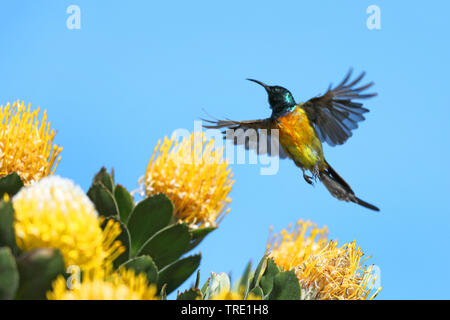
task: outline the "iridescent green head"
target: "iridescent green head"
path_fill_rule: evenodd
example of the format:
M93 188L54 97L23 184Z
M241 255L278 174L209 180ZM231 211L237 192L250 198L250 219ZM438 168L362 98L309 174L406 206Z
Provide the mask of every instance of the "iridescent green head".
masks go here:
M296 103L290 91L280 86L270 86L263 83L257 80L251 79L246 80L252 81L264 87L268 94L268 98L270 106L274 114L277 114L292 110L295 107Z

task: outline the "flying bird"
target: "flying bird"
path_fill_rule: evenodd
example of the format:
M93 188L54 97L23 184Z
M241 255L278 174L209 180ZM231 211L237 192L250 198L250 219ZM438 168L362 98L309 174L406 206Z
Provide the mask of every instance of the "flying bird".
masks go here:
M249 129L258 134L257 143L273 141L270 134L272 129L278 129L278 157L283 158L290 158L302 170L305 181L312 185L317 178L323 183L333 197L343 201L352 202L372 210L379 211L377 207L358 198L350 186L332 167L325 159L321 142L325 142L332 146L343 145L352 135L352 131L358 127L358 122L365 120L363 114L370 111L360 103L354 101L375 97L377 93L363 93L373 86L373 82L363 85L359 85L365 74L361 73L355 80L350 80L352 73L351 68L343 80L335 87L330 86L324 94L313 98L303 103L296 103L290 91L280 86L271 86L255 79L246 79L260 85L266 90L270 107L272 111L270 118L245 121L221 120L202 120L208 123L204 128L215 129L228 128L225 139L232 139L235 145L240 143L239 135L245 135ZM261 148L245 141L244 145L246 149L253 149L260 154L264 153L263 149L270 155L277 154L270 148ZM267 133L264 140L263 131Z

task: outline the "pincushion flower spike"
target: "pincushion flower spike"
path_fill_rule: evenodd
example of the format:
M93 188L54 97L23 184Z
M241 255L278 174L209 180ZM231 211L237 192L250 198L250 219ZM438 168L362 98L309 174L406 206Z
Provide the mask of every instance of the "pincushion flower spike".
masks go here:
M71 283L71 287L69 288L66 280L63 276L59 276L53 283L52 290L47 293L48 300L160 300L156 293L157 290L155 285L149 285L145 273L135 274L134 270L121 268L117 272L113 272L108 268L103 269L95 269L88 274L84 274L80 283Z
M121 233L120 224L109 219L103 231L100 224L104 221L97 213L93 204L80 187L75 185L71 180L61 178L57 176L48 176L30 186L22 188L12 199L15 217L14 226L17 245L24 251L32 250L38 248L56 248L61 252L66 266L75 265L84 270L90 270L108 265L124 251L122 244L116 239Z
M327 299L360 300L373 299L382 288L378 288L370 297L375 279L371 272L371 267L361 266L366 259L362 259L363 253L360 247L356 246L355 241L339 247L336 241L328 241L328 231L326 227L318 229L316 225L308 221L299 220L293 229L289 228L281 231L280 235L275 235L268 245L268 255L280 267L285 270L294 270L302 289L302 293L305 299Z
M44 110L41 122L38 120L39 108L31 112L30 105L25 106L24 102L16 101L12 105L9 103L5 106L0 106L0 177L16 172L20 177L26 186L48 175L53 174L60 160L61 147L53 143L56 132L50 128L50 122L47 121L46 111Z
M229 196L233 183L231 169L228 163L223 157L223 148L214 148L214 140L207 140L203 132L194 132L188 137L183 137L180 142L174 134L169 140L166 136L163 141L159 141L148 164L144 179L145 196L149 196L163 192L174 204L174 211L176 218L194 227L216 227L229 211L227 207L232 200Z

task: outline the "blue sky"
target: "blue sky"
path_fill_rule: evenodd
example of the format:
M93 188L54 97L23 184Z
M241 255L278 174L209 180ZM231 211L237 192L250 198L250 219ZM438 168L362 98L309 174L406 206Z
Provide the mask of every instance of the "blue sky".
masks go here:
M262 176L257 165L232 165L236 182L232 191L231 211L219 227L198 249L203 255L201 269L204 281L209 271L230 272L236 280L250 259L256 264L264 252L270 225L277 231L300 219L308 219L330 228L330 237L342 243L355 240L381 270L382 291L378 297L385 299L448 299L450 257L448 248L450 219L449 191L450 187L449 119L448 76L450 72L448 38L450 5L446 3L385 1L290 1L163 2L137 1L42 1L12 1L0 3L0 104L20 99L46 109L53 128L59 131L55 141L65 148L56 174L76 180L86 191L93 175L102 165L115 168L117 181L130 189L136 188L158 139L178 128L193 129L193 121L205 115L201 108L216 116L237 119L263 118L270 115L265 91L244 79L252 78L289 88L298 102L324 92L330 82L338 83L351 66L357 72L365 70L379 96L365 103L371 112L345 145L336 147L323 146L326 158L349 183L360 197L379 206L382 212L375 213L353 204L340 202L330 196L322 185L311 187L305 183L297 167L291 161L281 161L278 175ZM81 30L70 30L66 28L67 6L77 4L81 10ZM381 30L369 30L366 25L368 5L377 4L381 10Z

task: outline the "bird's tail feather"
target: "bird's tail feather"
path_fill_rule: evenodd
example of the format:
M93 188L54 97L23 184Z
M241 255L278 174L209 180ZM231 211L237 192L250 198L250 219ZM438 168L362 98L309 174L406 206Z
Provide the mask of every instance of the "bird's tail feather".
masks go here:
M349 202L353 202L357 204L367 208L375 211L379 211L379 208L362 200L357 197L354 192L346 181L327 163L328 169L324 170L319 173L319 180L323 183L330 193L331 195L340 200Z

